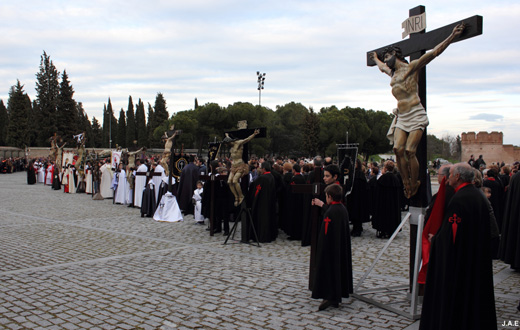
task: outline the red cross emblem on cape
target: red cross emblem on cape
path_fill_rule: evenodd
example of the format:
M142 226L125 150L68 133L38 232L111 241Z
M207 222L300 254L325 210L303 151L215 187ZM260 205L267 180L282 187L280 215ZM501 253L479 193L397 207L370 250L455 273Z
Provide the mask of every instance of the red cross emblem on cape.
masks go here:
M463 220L455 214L457 213L454 213L453 216L448 219L450 223L452 223L453 242L455 244L456 235L457 231L458 224Z
M328 226L331 221L332 220L328 217L323 220L325 223L325 235L327 234Z
M261 185L257 185L256 187L255 196L256 197L261 189Z

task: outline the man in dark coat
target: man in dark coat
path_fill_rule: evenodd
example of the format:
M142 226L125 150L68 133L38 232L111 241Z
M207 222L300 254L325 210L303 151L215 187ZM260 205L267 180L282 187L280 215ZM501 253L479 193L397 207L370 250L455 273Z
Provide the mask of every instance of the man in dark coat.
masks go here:
M288 191L288 204L290 211L288 215L287 224L287 233L289 236L288 240L301 240L302 238L304 209L304 205L305 195L297 193L293 193L291 187L292 185L306 184L305 179L301 173L301 168L299 164L293 164L293 175L289 184ZM310 201L308 203L310 206Z
M196 184L199 179L199 168L195 164L195 156L190 154L189 159L189 163L182 170L178 187L177 196L180 209L182 210L184 214L194 214L194 207L192 201L193 192L196 188Z
M257 179L251 183L250 190L250 194L252 209L252 214L253 222L259 241L264 243L276 240L278 232L278 228L276 214L276 189L275 180L271 172L271 166L269 162L265 161L261 165L258 170L259 175Z
M490 222L489 213L485 196L471 183L474 178L474 173L470 165L464 162L456 164L450 169L449 183L455 190L455 194L447 207L442 226L432 240L431 248L420 327L421 330L438 329L477 329L488 330L497 329L490 241Z
M362 170L362 166L361 161L357 158L354 173L354 181L351 193L346 198L348 212L353 225L352 236L360 236L363 230L362 223L369 221L369 211L368 207L369 203L368 196L368 183L365 175Z
M372 219L372 227L377 230L377 238L389 238L399 225L401 221L400 191L401 184L398 178L393 172L395 164L392 160L387 160L384 165L381 177L377 181L374 204L375 202L375 208Z
M511 178L507 195L502 227L502 233L499 252L499 256L501 260L510 265L514 269L520 272L520 203L518 202L520 199L520 174L518 173Z
M323 217L319 234L316 255L316 271L312 293L312 298L317 299L324 299L319 308L320 312L330 306L338 307L343 297L347 298L353 291L352 262L351 253L351 246L349 230L349 220L348 213L345 207L341 202L343 193L341 186L337 184L331 184L325 189L326 199L328 206Z
M498 178L498 174L495 169L489 168L491 169L484 170L484 180L482 185L491 189L491 195L490 200L497 223L500 230L502 223L502 207L504 196L504 188L501 182Z

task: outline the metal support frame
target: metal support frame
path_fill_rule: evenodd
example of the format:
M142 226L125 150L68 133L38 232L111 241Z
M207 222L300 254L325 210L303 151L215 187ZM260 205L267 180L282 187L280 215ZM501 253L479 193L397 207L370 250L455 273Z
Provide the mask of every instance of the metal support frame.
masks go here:
M372 264L355 286L352 296L363 301L381 308L398 314L414 320L419 319L420 315L417 311L419 301L418 296L418 285L417 280L420 267L422 240L422 232L424 217L422 214L418 216L418 230L416 244L416 250L411 297L408 295L409 284L396 286L381 287L363 290L359 289L376 265L407 221L411 220L412 214L408 212L399 225L375 259ZM401 303L404 300L384 303L368 297L364 296L364 294L369 294L385 292L395 292L402 291L406 289L406 297L404 301L410 301L410 307L409 312L404 310L393 307L392 304Z

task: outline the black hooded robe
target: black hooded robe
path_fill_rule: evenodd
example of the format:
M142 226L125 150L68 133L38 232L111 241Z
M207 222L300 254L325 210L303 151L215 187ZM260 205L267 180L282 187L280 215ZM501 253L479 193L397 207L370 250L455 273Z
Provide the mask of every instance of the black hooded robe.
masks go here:
M275 180L273 176L270 172L266 172L261 175L251 184L249 193L252 199L252 218L258 238L259 242L264 243L276 240L278 232L278 227L276 215L276 189ZM249 237L254 240L254 235Z
M312 298L328 300L340 303L343 297L347 298L353 291L352 260L351 253L351 245L349 229L349 218L347 210L343 204L333 202L327 209L323 217L318 239L316 257L316 270L312 292Z
M154 214L157 206L157 204L155 200L155 187L153 183L148 183L146 187L143 192L141 208L141 217L153 217Z
M497 329L497 324L495 307L492 262L490 244L491 239L489 211L485 197L475 186L470 184L460 188L455 194L447 207L441 228L433 238L431 247L420 326L420 330L447 329L488 330Z
M398 227L401 221L401 208L399 195L401 186L400 181L395 174L391 172L387 172L380 177L376 182L377 182L375 189L375 200L371 201L375 203L375 207L372 219L372 227L383 235L380 237L390 236Z

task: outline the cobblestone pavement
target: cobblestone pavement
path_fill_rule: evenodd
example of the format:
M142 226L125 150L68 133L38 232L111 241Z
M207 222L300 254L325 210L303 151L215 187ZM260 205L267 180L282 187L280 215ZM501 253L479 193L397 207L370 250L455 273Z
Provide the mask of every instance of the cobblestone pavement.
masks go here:
M196 225L190 215L181 223L164 223L141 217L137 209L112 204L112 200L94 201L86 194L65 194L40 184L29 186L24 173L0 176L0 328L15 329L418 329L418 322L351 297L345 300L339 307L317 312L320 301L311 299L307 289L309 249L294 241L288 241L282 232L275 242L258 247L246 244L223 244L225 237L219 234L210 237L204 226ZM409 228L407 224L362 287L407 285L409 238ZM513 272L502 262L494 261L496 303L499 326L505 321L520 320L516 307L520 298L520 274ZM363 237L352 238L355 285L387 241L374 238L376 233L366 223ZM384 302L395 298L392 294L376 296Z

